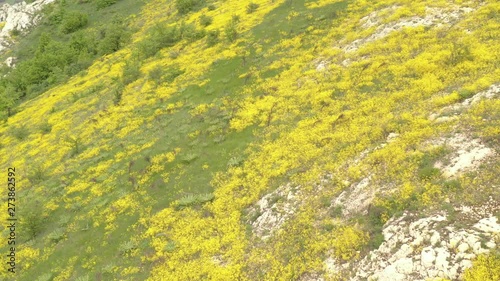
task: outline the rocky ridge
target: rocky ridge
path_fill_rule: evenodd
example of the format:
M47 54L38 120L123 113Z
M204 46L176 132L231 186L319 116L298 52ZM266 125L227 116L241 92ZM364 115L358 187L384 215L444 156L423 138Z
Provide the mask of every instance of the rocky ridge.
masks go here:
M56 1L54 0L37 0L29 4L28 5L25 1L11 5L6 3L0 6L0 22L4 22L0 32L0 52L6 50L12 43L11 33L15 30L20 31L25 31L31 27L39 23L41 16L39 12L46 5Z

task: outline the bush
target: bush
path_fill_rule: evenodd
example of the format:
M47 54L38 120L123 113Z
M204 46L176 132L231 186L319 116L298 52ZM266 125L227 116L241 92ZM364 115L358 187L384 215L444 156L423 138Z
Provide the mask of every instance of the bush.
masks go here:
M70 156L72 157L80 153L83 149L80 138L67 137L66 140L66 141L71 148L71 151Z
M207 43L207 45L212 46L218 43L220 34L220 31L218 30L212 30L207 33L207 39L206 37Z
M19 29L12 29L9 33L10 36L13 37L19 36L21 33Z
M42 133L43 134L47 134L51 132L52 126L50 123L46 122L45 122L40 125L40 130Z
M56 243L65 238L65 232L63 228L56 228L53 232L48 235L47 238L52 242Z
M33 167L32 170L28 176L28 180L33 184L37 184L44 181L47 177L46 175L46 171L42 166L38 165L37 165Z
M66 34L71 33L77 30L86 26L88 22L88 15L83 13L77 12L71 12L67 14L66 14L63 19L61 23L61 31Z
M103 55L110 54L117 51L122 48L123 44L128 41L129 35L125 30L126 29L123 25L119 24L112 24L101 30L98 37L99 41L97 49L99 54Z
M459 101L461 102L473 96L474 96L475 93L469 90L464 89L460 89L458 92L459 97Z
M250 5L248 5L246 10L247 14L250 14L256 11L259 7L260 6L256 3L252 2L250 3L248 4Z
M204 37L205 35L205 31L203 30L197 30L195 25L193 24L186 24L182 22L179 28L179 34L182 39L185 39L189 41L195 41Z
M175 4L177 9L180 14L186 14L193 10L194 10L200 6L203 2L202 0L176 0Z
M202 15L199 20L199 21L201 25L207 27L205 26L209 26L213 22L213 18L209 16L205 15Z
M34 238L40 234L43 228L44 222L43 217L42 217L40 212L35 212L33 211L26 215L25 216L24 224L26 228L25 232L27 235L27 239L29 240Z
M114 105L119 105L121 101L123 93L124 85L120 83L114 90L113 88L113 101Z
M49 25L59 25L63 20L66 11L65 9L60 7L60 5L58 8L54 8L54 6L48 5L46 8L45 12L46 16L45 15L46 20Z
M170 253L174 251L175 250L177 246L175 242L173 241L169 241L164 247L163 251L167 252L171 252Z
M163 71L163 67L161 66L156 66L150 71L148 75L148 79L153 81L157 83L161 82L162 81Z
M29 136L30 132L28 128L24 125L23 125L19 127L15 127L11 130L11 134L18 140L24 140Z
M163 48L172 46L176 43L181 40L181 34L177 26L173 26L157 25L150 30L148 38L140 42L138 48L140 56L144 58L148 58L154 55Z
M94 2L98 9L100 9L105 8L114 4L119 1L117 0L94 0Z
M163 80L164 81L169 83L174 81L175 78L183 74L185 71L176 66L174 66L166 70L164 75Z
M460 63L468 60L469 61L473 60L474 58L469 45L459 42L453 42L452 51L451 49L451 54L448 60L448 63L454 66Z
M122 77L122 82L125 86L135 81L141 76L140 65L139 61L135 60L131 61L127 61L127 62L123 70Z
M132 252L133 250L137 248L137 246L135 242L131 241L128 241L121 243L119 247L119 250L122 255L128 254Z
M229 42L234 42L237 38L238 34L237 29L237 25L238 19L237 17L233 17L233 18L226 26L224 31L225 31L226 38L227 38Z
M193 153L189 153L183 157L182 158L182 162L187 164L191 163L199 157L197 154Z
M206 193L202 194L190 194L183 197L178 201L178 206L179 208L183 208L201 204L212 201L215 197L214 197L213 193Z

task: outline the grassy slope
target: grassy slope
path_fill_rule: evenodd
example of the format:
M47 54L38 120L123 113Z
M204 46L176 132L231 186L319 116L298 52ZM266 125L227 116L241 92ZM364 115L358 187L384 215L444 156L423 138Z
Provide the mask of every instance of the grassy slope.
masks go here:
M455 91L463 89L475 93L498 81L498 22L489 16L499 9L493 0L478 9L449 30L412 28L397 32L350 55L335 47L369 35L374 30L360 28L358 20L373 11L398 3L410 9L394 15L392 20L407 16L427 5L450 7L448 2L379 1L370 6L354 1L262 1L256 12L247 15L246 6L251 1L214 1L215 10L202 9L184 16L185 22L196 22L201 14L213 15L214 21L207 29L223 29L233 15L240 15L239 38L233 43L226 42L223 31L219 43L209 48L204 39L191 43L183 41L142 62L142 76L125 88L119 105L113 104L115 77L121 76L124 64L151 27L161 21L173 23L180 20L172 3L151 0L134 20L137 31L129 47L97 61L86 72L22 105L22 110L0 128L2 139L0 154L2 171L11 166L17 167L19 217L24 221L19 230L19 280L35 280L39 277L56 280L72 280L86 276L93 280L230 280L296 279L308 272L322 272L322 262L332 250L339 259L355 259L357 250L366 250L377 235L372 229L392 215L410 206L423 212L448 196L454 203L466 200L479 204L486 195L498 195L492 186L495 171L487 167L480 173L461 177L462 186L471 192L445 190L442 177L423 178L418 175L428 149L425 140L456 130L455 125L486 140L497 150L498 115L488 113L499 109L498 100L480 103L456 123L434 124L427 119L429 114L461 98ZM292 220L284 226L284 232L263 243L246 231L244 210L268 191L288 181L302 184L305 190L304 203ZM354 182L371 174L379 185L390 183L397 187L395 192L382 197L377 203L380 210L371 222L355 219L339 223L337 218L323 216L321 202L327 201L344 188L342 180ZM148 73L158 66L165 70L180 66L185 72L170 83L158 83L148 78ZM391 131L402 135L397 144L389 144L355 165L350 162L356 155L383 142ZM180 209L174 200L214 192L216 197L212 202ZM470 47L471 56L466 60L449 62L457 38ZM334 173L336 179L319 192L313 184L326 172ZM16 139L14 129L25 125L30 135L24 140ZM329 61L328 72L315 71L318 60ZM27 234L37 222L42 224L33 240ZM41 127L47 122L53 126L50 133L42 134ZM340 64L347 57L354 61L347 68ZM214 266L213 256L222 259L222 265ZM78 152L67 137L78 140ZM490 121L476 118L486 114Z

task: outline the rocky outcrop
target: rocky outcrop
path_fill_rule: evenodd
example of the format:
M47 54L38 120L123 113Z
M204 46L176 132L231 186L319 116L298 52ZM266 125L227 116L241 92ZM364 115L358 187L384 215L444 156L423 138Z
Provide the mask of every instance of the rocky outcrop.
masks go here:
M10 34L15 30L24 31L40 22L41 16L39 12L44 6L55 1L56 0L38 0L28 4L24 2L17 3L13 5L7 4L0 5L0 22L4 22L4 26L0 32L0 52L4 50L10 46L11 42Z
M384 241L378 248L367 255L359 262L348 265L340 265L331 259L325 261L325 268L333 274L347 270L351 272L352 276L349 280L391 280L395 281L428 280L435 278L443 278L451 280L460 280L463 272L472 266L472 262L478 255L488 253L497 247L500 231L500 225L497 218L491 214L498 211L498 207L491 197L485 205L476 207L464 206L455 209L455 214L440 213L423 218L407 213L398 218L394 218L387 222L383 230Z
M413 27L422 26L426 27L435 26L439 27L443 25L451 24L459 20L463 15L474 11L474 9L466 7L455 7L450 10L444 10L440 8L426 8L426 15L422 17L417 16L402 19L397 22L380 25L373 34L366 38L358 39L347 45L342 49L346 52L353 52L359 49L364 44L387 37L391 33L395 31L399 31L406 27ZM379 23L375 15L372 14L362 19L362 26L375 26Z
M448 146L453 151L451 157L449 160L449 164L445 165L440 161L435 163L434 167L442 170L443 176L446 178L456 177L457 175L466 171L476 170L483 161L488 157L494 155L494 150L484 145L480 139L474 139L464 134L456 134L449 138L442 138L435 143Z
M290 184L280 187L276 190L262 197L250 211L250 216L256 218L253 222L251 222L254 234L263 239L268 238L275 230L279 229L288 218L294 214L298 207L299 202L297 196L300 192L300 186L294 187Z

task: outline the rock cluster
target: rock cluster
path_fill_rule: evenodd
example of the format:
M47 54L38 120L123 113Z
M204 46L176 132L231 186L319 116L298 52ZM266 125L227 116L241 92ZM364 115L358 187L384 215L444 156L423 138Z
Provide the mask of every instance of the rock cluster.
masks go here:
M252 227L254 234L263 239L268 238L275 230L279 229L288 218L295 213L299 205L298 203L297 196L300 191L300 186L294 187L290 184L279 187L279 188L274 191L262 197L255 205L250 212L250 217L258 217L252 223Z
M486 146L478 139L473 139L466 135L462 134L456 134L452 137L439 140L438 143L447 145L453 151L452 156L448 165L444 165L440 162L435 163L434 167L442 170L444 177L451 178L465 171L473 170L479 167L480 163L490 156L494 154L494 150Z
M41 17L39 11L46 5L55 1L56 0L37 0L32 3L28 4L24 2L17 3L12 5L8 4L4 4L0 6L0 22L4 22L4 26L0 32L0 51L4 50L10 46L10 33L15 30L22 31L26 30L40 21Z
M408 18L404 18L396 22L380 25L380 19L377 18L377 13L373 13L361 19L361 26L365 28L377 25L379 26L374 33L366 38L358 39L344 46L343 50L348 53L356 51L363 45L370 42L381 39L387 36L392 32L401 30L406 27L412 27L423 26L427 27L434 26L438 27L443 25L452 24L459 20L463 15L474 11L474 9L466 7L454 7L448 11L441 8L434 8L428 7L426 10L426 15L422 17L416 16Z
M459 279L464 270L472 266L472 260L479 254L488 253L491 249L495 248L500 230L500 225L495 216L487 216L475 222L452 221L444 214L437 214L426 218L416 219L407 213L400 218L390 220L383 229L384 241L377 250L371 252L357 264L354 267L354 277L350 280L384 280L388 281L425 280L439 277L454 280Z

